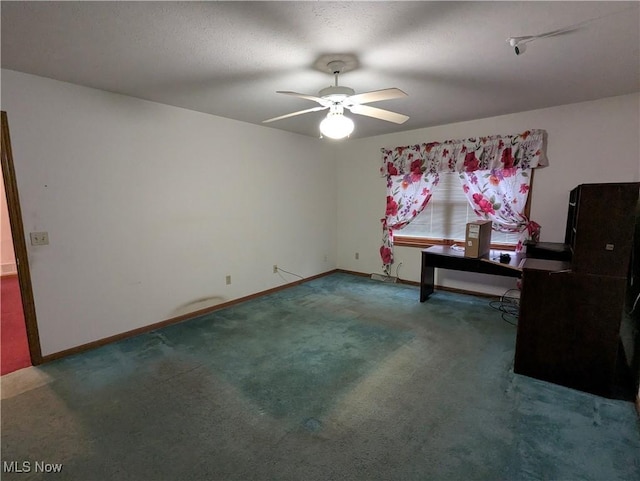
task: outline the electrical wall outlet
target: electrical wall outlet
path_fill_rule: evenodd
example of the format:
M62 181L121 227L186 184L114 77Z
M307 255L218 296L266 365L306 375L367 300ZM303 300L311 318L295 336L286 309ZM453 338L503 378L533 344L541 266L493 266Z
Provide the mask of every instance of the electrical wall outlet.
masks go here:
M274 264L273 267L273 272L274 274L278 272L278 268L277 265Z
M30 241L32 246L47 245L49 244L48 232L31 232L30 235Z
M231 283L231 275L227 275L226 278L226 285L230 285Z

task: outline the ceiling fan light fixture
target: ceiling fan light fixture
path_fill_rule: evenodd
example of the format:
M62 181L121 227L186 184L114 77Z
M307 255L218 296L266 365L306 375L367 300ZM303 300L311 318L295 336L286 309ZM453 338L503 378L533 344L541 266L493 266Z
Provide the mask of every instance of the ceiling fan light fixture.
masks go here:
M289 118L306 113L329 109L329 113L321 122L319 126L322 137L327 137L333 139L342 139L351 135L355 127L353 120L344 116L344 108L355 114L399 124L403 123L410 118L405 115L378 108L364 105L369 103L406 97L406 93L395 87L356 94L352 88L338 85L338 76L345 66L345 62L337 60L329 62L327 66L335 77L335 85L322 89L317 96L288 91L277 91L277 93L287 95L317 102L319 106L264 120L263 123L268 123Z
M323 135L332 139L342 139L349 136L353 131L355 126L353 120L344 116L342 109L332 108L325 118L320 124L320 130Z

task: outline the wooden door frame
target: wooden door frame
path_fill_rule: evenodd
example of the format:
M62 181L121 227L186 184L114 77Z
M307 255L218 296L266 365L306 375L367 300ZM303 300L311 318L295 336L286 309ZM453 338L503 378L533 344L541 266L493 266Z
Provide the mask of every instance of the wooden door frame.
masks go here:
M7 113L3 110L1 114L1 158L3 179L4 183L16 262L27 335L31 360L33 365L40 365L43 361L31 281L27 250L17 185L13 161Z

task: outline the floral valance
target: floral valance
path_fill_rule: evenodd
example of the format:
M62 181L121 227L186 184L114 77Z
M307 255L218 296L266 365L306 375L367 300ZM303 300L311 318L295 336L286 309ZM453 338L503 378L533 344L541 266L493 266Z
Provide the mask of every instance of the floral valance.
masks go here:
M472 138L461 140L452 140L381 149L383 164L381 168L382 176L447 172L473 172L477 170L507 169L514 168L526 169L547 166L548 162L545 151L545 140L546 132L542 130L528 130L520 134Z

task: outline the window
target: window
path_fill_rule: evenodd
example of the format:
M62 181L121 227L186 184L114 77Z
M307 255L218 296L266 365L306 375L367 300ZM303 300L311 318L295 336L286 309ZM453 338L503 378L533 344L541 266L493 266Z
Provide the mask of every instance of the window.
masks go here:
M464 242L467 223L478 219L464 193L457 173L440 173L440 181L434 191L433 195L426 208L408 225L394 233L394 245L423 246L437 244L453 244L457 242ZM514 248L518 241L518 234L492 231L492 245L497 248Z

